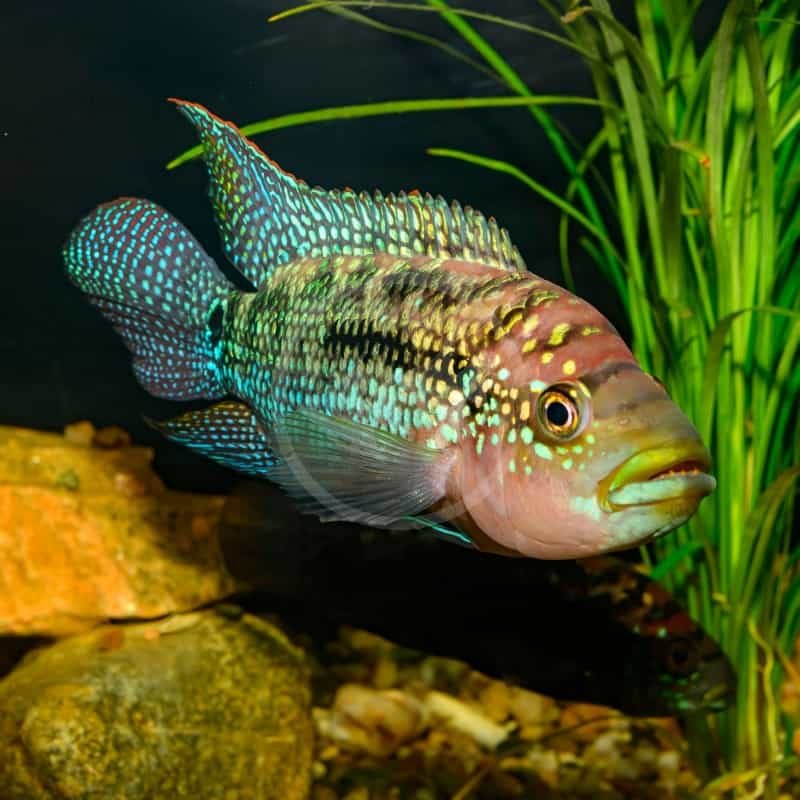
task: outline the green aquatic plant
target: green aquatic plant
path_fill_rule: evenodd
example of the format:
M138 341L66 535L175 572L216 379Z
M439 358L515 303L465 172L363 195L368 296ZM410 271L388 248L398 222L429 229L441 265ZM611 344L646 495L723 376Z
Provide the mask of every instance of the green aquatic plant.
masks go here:
M490 73L543 130L569 177L566 187L548 187L496 155L438 148L427 152L505 173L556 205L562 212L558 243L566 282L571 285L574 246L586 251L620 297L630 321L634 350L641 363L664 381L676 401L696 423L714 456L718 488L683 529L651 545L644 554L655 574L686 600L693 614L722 644L738 668L740 679L736 707L716 718L693 718L689 724L690 750L706 777L729 773L710 784L707 792L777 793L778 771L789 759L793 723L779 711L779 691L786 664L800 630L800 546L792 538L794 501L800 479L800 55L797 1L730 0L709 42L698 43L694 28L701 0L634 0L635 27L620 24L607 0L556 6L541 0L559 28L557 33L492 15L449 7L444 0L410 3L352 1L307 3L278 18L320 8L439 49L470 67ZM582 56L593 81L595 98L542 97L534 94L487 38L493 26L512 27L522 36L552 38ZM242 129L249 134L317 120L409 111L440 111L475 104L475 97L461 100L417 100L359 105L267 120ZM357 8L436 13L456 31L470 55L429 35L379 22ZM593 102L599 110L599 130L589 143L578 147L547 111L547 102ZM499 105L504 98L489 98L484 106Z

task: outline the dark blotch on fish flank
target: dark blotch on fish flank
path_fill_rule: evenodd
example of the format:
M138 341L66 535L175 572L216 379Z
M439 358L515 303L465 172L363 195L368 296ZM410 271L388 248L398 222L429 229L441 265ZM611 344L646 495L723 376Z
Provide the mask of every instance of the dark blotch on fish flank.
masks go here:
M331 359L339 357L349 348L351 357L360 359L365 362L382 353L386 364L392 368L399 367L406 369L413 365L416 351L410 344L404 344L398 334L376 330L369 321L361 320L356 323L351 332L343 328L337 323L327 329L323 342L323 347Z
M210 316L208 324L213 346L216 346L219 342L222 335L224 312L222 304L218 303L214 308Z
M417 291L430 289L432 280L432 273L428 272L404 270L386 275L382 280L382 288L388 298L399 304L406 300L410 294Z
M491 279L478 282L470 290L466 295L465 302L470 303L474 302L480 299L489 300L498 298L508 285L517 285L520 278L516 273L502 275Z
M470 416L474 417L479 414L486 400L485 394L477 387L469 394L465 396L465 403L470 412ZM481 402L478 402L479 398Z
M258 294L252 305L248 316L253 327L253 337L257 339L259 327L258 320L269 320L269 329L268 333L272 352L279 352L284 339L285 330L286 310L291 307L291 294L283 285L278 285Z
M430 368L427 373L437 380L442 379L449 387L460 387L462 374L468 362L454 353L443 354L437 351L415 348L408 340L404 341L399 332L393 332L377 330L372 322L367 320L361 320L354 323L348 331L347 324L336 323L328 328L322 343L327 357L332 361L340 357L349 349L349 356L365 362L376 360L393 370L398 367L404 370L421 369L426 358L430 359Z

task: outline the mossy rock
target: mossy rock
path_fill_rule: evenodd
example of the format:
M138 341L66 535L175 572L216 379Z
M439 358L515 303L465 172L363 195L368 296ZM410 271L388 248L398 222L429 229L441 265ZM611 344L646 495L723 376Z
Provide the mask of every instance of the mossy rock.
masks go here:
M156 623L104 627L30 653L0 684L0 790L3 800L140 800L179 800L302 800L309 792L313 739L308 676L302 653L275 627L248 615L237 619L209 610L175 617Z

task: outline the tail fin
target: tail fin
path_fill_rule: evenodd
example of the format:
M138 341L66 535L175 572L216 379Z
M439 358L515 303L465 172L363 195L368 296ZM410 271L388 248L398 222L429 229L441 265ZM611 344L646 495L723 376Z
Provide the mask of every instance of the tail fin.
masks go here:
M232 287L213 261L184 226L162 208L148 201L132 198L122 198L97 208L76 226L64 247L63 254L68 276L108 318L134 356L133 368L138 380L152 395L179 400L223 397L224 393L214 352L219 339L219 325L211 323L212 313Z

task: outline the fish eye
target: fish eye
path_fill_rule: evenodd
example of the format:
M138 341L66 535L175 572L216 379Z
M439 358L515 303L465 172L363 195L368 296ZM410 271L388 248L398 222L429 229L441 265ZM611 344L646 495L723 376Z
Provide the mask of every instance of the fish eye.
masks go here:
M579 401L578 391L575 387L565 384L557 384L545 390L539 398L538 409L539 422L546 432L557 439L564 440L574 437L582 429L584 420Z
M678 638L670 642L666 654L666 660L668 668L672 671L683 674L687 674L692 672L696 669L698 660L696 651L688 640L682 638Z

